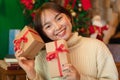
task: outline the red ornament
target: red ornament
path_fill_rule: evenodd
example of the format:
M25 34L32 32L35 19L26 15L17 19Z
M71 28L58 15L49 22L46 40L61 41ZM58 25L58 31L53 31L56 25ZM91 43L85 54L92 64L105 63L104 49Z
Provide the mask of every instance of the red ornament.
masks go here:
M26 8L26 9L30 10L33 9L34 4L33 1L34 0L20 0L20 1Z
M64 5L65 9L69 3L72 2L72 7L73 9L76 3L76 0L65 0Z
M86 32L85 28L82 28L79 30L81 33L85 33Z
M35 12L31 13L32 20L34 20L35 14Z
M91 8L91 4L90 0L81 0L81 4L82 4L84 10L89 10Z

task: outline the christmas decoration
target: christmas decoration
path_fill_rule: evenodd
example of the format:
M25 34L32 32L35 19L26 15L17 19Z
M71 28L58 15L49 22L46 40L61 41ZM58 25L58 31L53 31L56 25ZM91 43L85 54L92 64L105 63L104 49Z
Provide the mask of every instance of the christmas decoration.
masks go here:
M114 36L119 22L120 22L120 5L118 5L120 2L120 0L91 0L92 6L91 11L90 9L91 15L92 17L90 18L94 18L97 14L98 15L101 17L101 21L102 19L105 23L106 24L107 24L109 28L107 28L109 29L104 31L103 42L106 44L108 44L110 39Z
M89 0L80 0L82 1L78 0L66 0L62 1L56 0L46 0L46 2L50 1L58 3L59 2L63 2L61 3L63 4L59 3L61 5L70 11L70 12L73 17L73 23L74 21L73 26L73 32L75 31L79 32L80 35L85 36L89 36L89 33L88 28L90 23L90 19L88 14L88 10L91 8L91 4ZM33 23L34 15L37 8L41 5L39 0L20 0L20 2L22 5L24 9L23 12L29 20L32 20L29 22Z
M102 30L104 31L100 32L101 35L98 37L96 37L97 39L103 40L103 42L107 44L108 42L109 44L109 39L114 35L118 24L120 20L119 17L120 19L120 9L119 4L120 0L20 0L20 4L21 3L24 10L23 11L24 14L28 21L32 23L32 22L34 18L34 14L36 10L39 6L41 6L42 3L51 1L57 3L55 4L59 4L63 6L70 11L72 16L73 16L73 32L75 31L79 32L80 35L85 36L91 37L93 34L91 34L91 31L95 31L96 32L93 27L90 26L93 26L93 22L90 20L94 20L92 19L97 15L98 15L102 18L100 19L106 22L104 23L110 27L106 30ZM95 35L94 34L94 37L95 39Z
M20 0L20 4L23 4L21 6L23 9L23 14L24 14L26 19L28 20L30 26L31 25L32 26L33 25L33 21L35 14L35 13L38 7L39 8L40 7L42 3L50 1L48 0L42 1L40 0Z
M94 16L94 18L92 20L92 24L89 28L90 36L91 38L95 38L100 40L103 41L104 34L105 33L103 32L108 30L108 26L106 25L104 21L102 21L100 16L98 15Z
M90 0L81 0L82 6L83 4L83 9L85 10L89 10L91 8L91 4Z
M90 24L90 19L88 11L91 7L91 4L90 4L89 0L83 0L79 1L81 0L65 0L64 5L64 7L70 11L72 16L73 16L73 22L74 20L73 29L73 33L75 31L79 32L80 35L88 37L86 36L89 36L89 33L88 28ZM89 3L85 3L88 1ZM83 2L81 4L81 1ZM84 8L83 6L84 4Z
M34 4L37 2L34 0L20 0L20 4L21 2L23 9L24 7L23 13L27 18L32 19L34 18L34 12L33 14L34 10ZM31 21L32 21L32 20L31 19Z
M25 8L29 10L33 9L35 1L36 0L23 0L19 1L23 4L25 5L23 6L27 7Z

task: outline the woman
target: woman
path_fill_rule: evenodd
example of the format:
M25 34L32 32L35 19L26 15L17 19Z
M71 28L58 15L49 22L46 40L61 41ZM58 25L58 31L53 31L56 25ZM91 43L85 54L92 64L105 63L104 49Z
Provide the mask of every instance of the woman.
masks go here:
M21 53L19 50L15 55L18 60L20 66L24 69L26 73L28 78L31 80L118 80L118 75L116 67L112 56L110 52L106 46L101 41L94 39L87 38L80 36L79 37L77 32L73 33L72 32L72 19L71 15L67 10L60 6L54 3L50 2L47 3L43 4L38 10L36 13L35 20L34 19L35 24L35 28L38 32L43 38L45 42L47 42L62 39L66 40L69 50L70 54L71 64L64 64L63 67L63 77L50 78L50 74L48 72L48 68L46 58L46 52L45 50L41 50L37 56L36 55L35 60L29 60L24 57L19 57L19 56Z

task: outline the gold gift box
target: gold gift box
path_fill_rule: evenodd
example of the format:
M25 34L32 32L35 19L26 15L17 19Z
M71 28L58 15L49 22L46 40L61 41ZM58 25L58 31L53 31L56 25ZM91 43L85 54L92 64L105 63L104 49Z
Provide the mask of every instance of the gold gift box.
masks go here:
M51 77L51 78L56 77L62 77L63 74L62 69L62 65L68 63L70 63L70 61L68 49L67 45L65 40L59 40L51 42L45 44L47 53L46 59L47 59L49 73Z
M32 28L28 26L25 26L15 38L14 43L15 47L14 45L15 49L15 51L22 49L23 51L23 53L19 56L23 56L27 58L33 59L37 54L44 46L44 42L38 33Z

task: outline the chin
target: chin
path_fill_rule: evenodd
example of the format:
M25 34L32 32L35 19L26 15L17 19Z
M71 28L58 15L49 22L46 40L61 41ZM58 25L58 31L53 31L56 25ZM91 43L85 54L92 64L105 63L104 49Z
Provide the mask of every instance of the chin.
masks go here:
M58 38L58 39L62 39L66 40L66 41L70 38L71 34L67 34L63 36Z
M67 41L68 40L70 36L65 36L61 39L63 39Z

